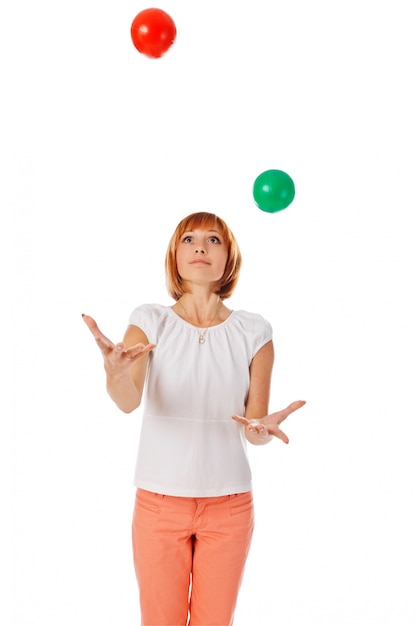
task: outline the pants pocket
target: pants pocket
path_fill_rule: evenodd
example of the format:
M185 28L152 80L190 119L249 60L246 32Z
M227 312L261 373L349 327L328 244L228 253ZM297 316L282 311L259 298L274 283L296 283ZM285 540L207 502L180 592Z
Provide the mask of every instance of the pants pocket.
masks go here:
M158 495L141 489L138 489L136 493L136 510L140 512L140 509L156 514L160 514L160 506L158 500Z
M253 498L251 492L247 492L249 493L236 494L231 498L230 503L230 514L233 516L237 516L242 514L246 514L253 513L254 506L253 503Z

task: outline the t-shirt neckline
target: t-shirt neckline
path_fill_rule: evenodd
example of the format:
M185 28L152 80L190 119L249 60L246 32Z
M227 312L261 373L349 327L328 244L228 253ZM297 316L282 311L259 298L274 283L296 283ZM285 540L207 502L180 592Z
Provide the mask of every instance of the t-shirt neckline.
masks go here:
M213 324L212 326L204 327L197 326L189 322L184 319L177 313L173 310L172 306L168 307L170 314L174 316L178 320L189 327L196 329L199 331L211 329L218 328L225 325L232 317L234 313L232 309L227 317L224 321L217 324Z

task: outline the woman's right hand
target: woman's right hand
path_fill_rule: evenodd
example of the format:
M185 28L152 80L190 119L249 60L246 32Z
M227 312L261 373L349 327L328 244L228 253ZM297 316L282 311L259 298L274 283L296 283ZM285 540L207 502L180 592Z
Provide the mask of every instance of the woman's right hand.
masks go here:
M104 366L107 373L114 376L121 375L128 371L142 356L150 352L155 346L155 344L148 344L138 343L125 349L125 344L122 342L115 344L101 332L95 320L90 316L83 314L83 319L95 339L104 359Z

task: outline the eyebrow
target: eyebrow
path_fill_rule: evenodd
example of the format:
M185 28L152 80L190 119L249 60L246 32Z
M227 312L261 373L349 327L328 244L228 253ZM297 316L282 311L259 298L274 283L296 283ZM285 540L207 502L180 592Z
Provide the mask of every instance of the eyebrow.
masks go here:
M213 233L217 233L216 234L220 235L222 234L218 231L214 229L209 229L205 232ZM182 234L184 235L188 233L193 233L196 231L194 230L187 230Z

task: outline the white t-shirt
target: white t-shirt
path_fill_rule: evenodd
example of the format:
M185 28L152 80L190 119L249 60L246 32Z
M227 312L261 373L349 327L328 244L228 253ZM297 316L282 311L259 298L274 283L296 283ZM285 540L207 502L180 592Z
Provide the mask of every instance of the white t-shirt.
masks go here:
M233 311L225 321L207 329L204 343L198 342L202 330L180 318L171 307L157 304L145 304L136 308L130 316L130 324L140 327L145 333L150 343L157 344L149 356L143 415L134 481L136 486L146 490L171 496L208 497L251 491L251 473L248 460L244 427L230 418L234 414L244 415L250 380L249 367L256 352L272 338L272 327L262 316L244 311Z

